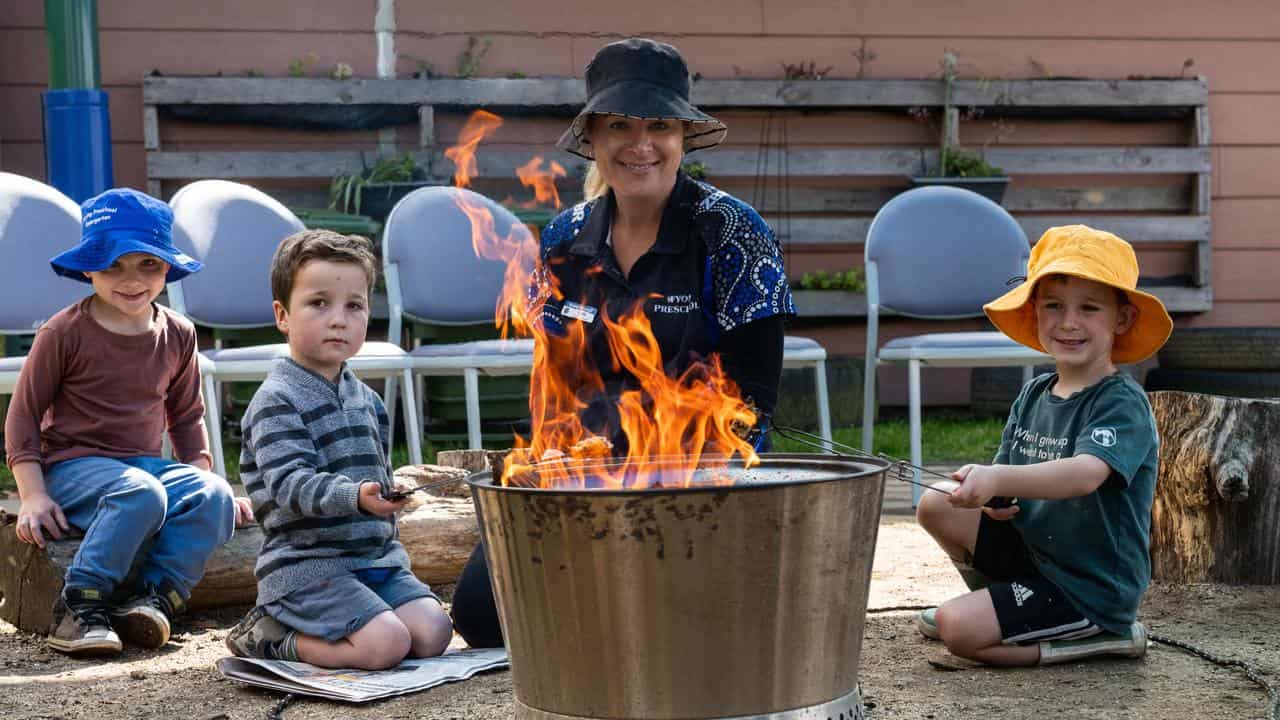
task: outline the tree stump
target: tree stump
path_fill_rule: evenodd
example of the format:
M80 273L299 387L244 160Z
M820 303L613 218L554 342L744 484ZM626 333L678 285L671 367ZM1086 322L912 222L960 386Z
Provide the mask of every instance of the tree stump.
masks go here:
M1280 440L1280 401L1223 397L1172 391L1149 393L1160 438L1160 468L1152 514L1151 553L1154 579L1169 582L1217 582L1231 584L1280 584Z
M49 542L46 551L18 540L12 526L15 516L0 514L0 618L25 631L43 633L48 631L56 598L62 591L64 575L80 545L79 537ZM480 538L474 507L470 499L428 496L420 507L401 513L399 520L400 539L409 554L415 575L428 584L453 584ZM193 608L252 604L256 597L256 580L252 571L264 538L257 525L238 529L231 541L219 548L209 559L204 577L194 589L190 603Z

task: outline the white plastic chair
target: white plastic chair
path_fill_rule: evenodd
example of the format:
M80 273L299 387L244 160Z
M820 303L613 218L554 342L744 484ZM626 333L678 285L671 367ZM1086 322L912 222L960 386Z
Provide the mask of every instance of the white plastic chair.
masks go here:
M287 236L306 228L289 209L263 192L243 184L220 180L201 180L182 187L169 201L174 211L174 242L181 250L205 263L203 270L168 286L170 306L199 324L215 328L239 329L275 326L270 286L270 261L278 245ZM386 408L394 426L398 378L404 381L405 424L411 463L422 463L421 440L408 356L395 342L366 342L357 354L348 361L348 367L360 378L386 378ZM215 364L206 381L207 402L217 413L220 396L212 389L222 382L263 380L278 359L290 356L286 342L230 349L216 347L202 353ZM219 474L223 474L221 454L214 458Z
M511 212L478 193L453 187L435 186L413 190L395 205L388 217L383 230L383 258L389 310L389 342L400 344L405 319L447 326L493 325L496 302L503 286L505 263L478 257L473 249L471 221L457 203L462 200L491 212L496 233L523 232L523 226ZM420 345L409 351L415 382L426 376L463 376L469 448L482 448L479 374L496 376L525 374L532 368L534 344L531 338ZM419 383L418 394L425 397L425 389Z
M23 176L0 172L0 335L32 335L49 317L92 292L89 286L53 276L49 261L52 256L77 244L80 232L80 208L75 202L53 187ZM18 377L25 360L25 356L0 358L0 395L11 395L16 388Z
M867 331L862 442L863 451L873 451L876 370L878 363L903 363L907 365L911 463L922 465L921 412L921 367L962 367L1022 366L1024 382L1030 379L1035 363L1053 362L1050 356L1024 346L995 331L938 333L896 338L878 347L879 312L889 311L902 316L931 319L957 319L983 316L982 305L1006 292L1012 279L1025 276L1030 247L1022 228L1001 206L976 193L951 186L915 188L893 198L877 212L868 231L865 247L867 294ZM918 504L922 490L919 485L913 486L913 504Z
M832 437L826 369L827 352L816 340L804 337L788 335L784 337L784 348L783 367L789 369L811 369L814 373L816 408L819 431L819 435L825 440L831 441Z

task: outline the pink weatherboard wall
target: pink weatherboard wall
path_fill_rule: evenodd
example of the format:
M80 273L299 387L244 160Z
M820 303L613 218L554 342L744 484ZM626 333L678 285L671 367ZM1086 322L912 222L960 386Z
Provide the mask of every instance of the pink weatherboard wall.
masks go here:
M935 78L944 49L959 55L961 76L994 78L1049 76L1100 78L1203 76L1209 82L1212 137L1213 311L1179 318L1179 325L1267 325L1280 314L1280 284L1273 281L1280 257L1280 91L1280 76L1269 72L1280 52L1280 15L1264 0L1169 4L1148 0L1125 3L1077 0L1066 13L1058 0L900 0L896 2L816 0L738 0L730 2L567 0L551 3L402 0L396 3L397 74L408 77L422 64L452 75L469 36L484 37L492 43L477 72L482 76L576 76L601 44L628 35L647 35L677 44L693 71L707 77L780 78L783 65L810 61L836 79L859 76L858 47L875 54L860 70L868 78ZM145 188L141 80L153 69L167 75L287 75L290 60L315 54L312 75L323 75L338 60L350 64L358 77L376 75L375 2L208 0L109 0L99 3L102 83L110 93L117 183ZM9 2L0 5L0 170L44 178L40 98L49 74L42 2ZM788 123L788 142L793 148L931 144L935 130L910 118L871 113L803 117ZM1004 142L1015 145L1186 145L1186 123L1018 120ZM165 121L160 136L165 149L376 147L376 132L323 133L208 126ZM492 142L557 157L552 145L564 119L512 119ZM792 273L861 263L861 246L791 253ZM1153 276L1186 273L1190 259L1185 245L1142 249L1143 269ZM814 331L834 354L861 355L863 339L859 322ZM727 113L730 146L755 147L761 133L759 114ZM965 324L892 321L882 328L883 339L933 328L961 329ZM993 132L981 119L963 127L962 142L981 145ZM462 118L441 114L436 125L440 143L455 138ZM726 189L748 197L752 184L725 182ZM1116 182L1162 183L1179 179L1129 179ZM413 127L400 131L403 144L413 143Z

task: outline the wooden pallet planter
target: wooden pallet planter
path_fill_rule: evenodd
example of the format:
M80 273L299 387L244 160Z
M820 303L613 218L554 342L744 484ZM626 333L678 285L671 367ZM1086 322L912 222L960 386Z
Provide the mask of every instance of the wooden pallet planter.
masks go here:
M1189 130L1186 146L1082 147L990 147L985 159L1014 176L1190 176L1190 190L1165 186L1013 187L1006 204L1032 239L1054 224L1083 223L1106 227L1136 244L1189 244L1195 248L1190 285L1148 287L1174 312L1203 312L1212 308L1210 224L1210 142L1207 83L1202 79L1163 80L1010 80L956 81L953 104L995 114L1185 120ZM585 101L579 78L480 79L394 79L196 78L148 77L143 84L144 133L150 191L159 195L162 181L198 178L325 178L364 166L372 154L355 150L295 151L167 151L160 145L159 108L175 105L309 105L398 104L418 107L419 129L415 158L437 180L446 181L454 168L435 141L435 114L484 108L503 113L569 116ZM837 80L801 81L704 79L694 83L693 102L708 109L804 112L877 111L903 113L912 108L941 108L943 101L941 83L933 80ZM785 208L766 200L759 209L776 227L780 212L829 214L825 218L799 214L787 222L791 244L831 249L862 245L870 217L841 217L837 214L872 213L899 189L847 190L824 188L793 189ZM785 165L794 184L806 178L910 176L937 162L935 148L880 147L876 148L788 149ZM700 154L699 159L716 182L751 179L760 172L762 151L727 147ZM491 148L478 154L478 178L511 178L530 154ZM808 297L801 305L805 317L856 317L865 314L865 302L841 297L835 303ZM571 175L582 172L583 161L566 156L556 158Z

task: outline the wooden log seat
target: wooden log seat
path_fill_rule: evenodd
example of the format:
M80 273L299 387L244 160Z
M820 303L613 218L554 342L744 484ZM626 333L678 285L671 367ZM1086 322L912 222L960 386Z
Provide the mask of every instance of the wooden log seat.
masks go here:
M54 604L63 586L63 577L81 542L79 537L50 542L44 550L17 540L13 526L17 516L0 513L0 618L27 632L47 633L50 625ZM454 583L480 537L472 500L468 497L429 491L413 495L409 506L399 517L400 538L411 558L414 573L425 582L434 585ZM191 607L196 608L252 604L257 594L253 568L264 537L258 525L237 529L233 538L210 557L204 577L192 592ZM404 467L396 471L397 486L414 486L454 476L466 476L465 469L428 465Z

